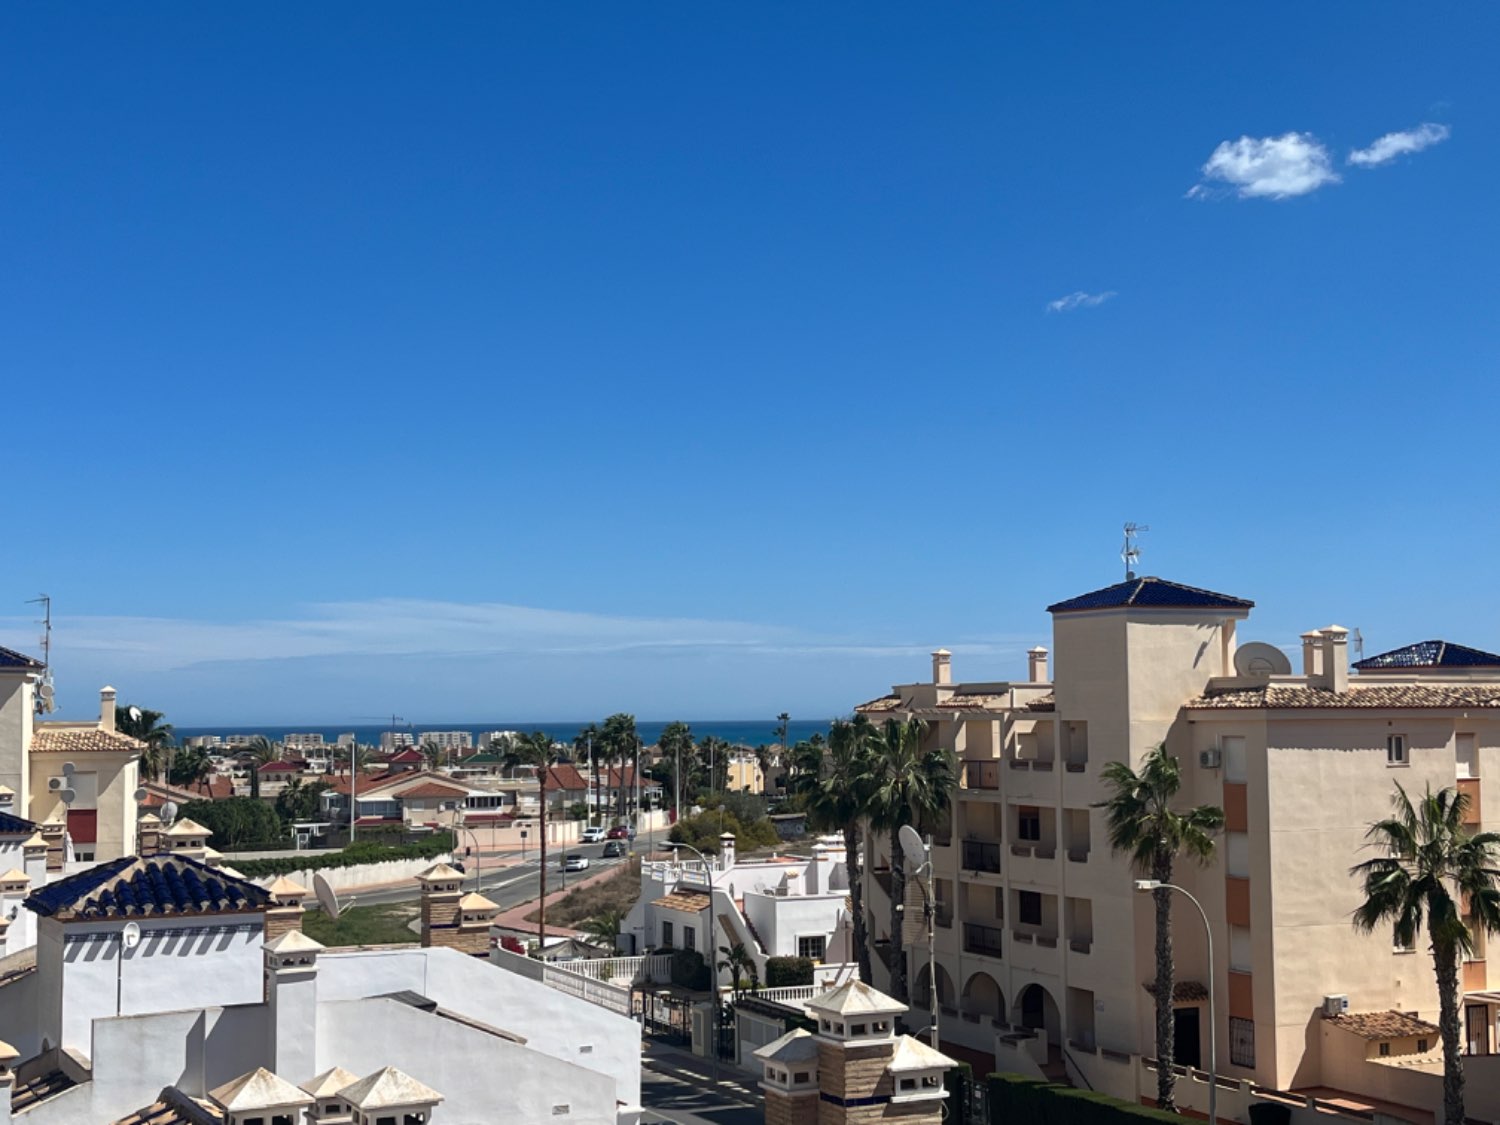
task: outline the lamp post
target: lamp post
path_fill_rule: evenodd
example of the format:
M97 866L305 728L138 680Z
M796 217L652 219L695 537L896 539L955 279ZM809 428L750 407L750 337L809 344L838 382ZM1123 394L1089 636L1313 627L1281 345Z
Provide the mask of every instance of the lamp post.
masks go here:
M481 868L481 847L476 834L473 829L466 824L466 819L461 814L454 824L455 829L462 832L466 832L474 844L475 876L475 892L482 895Z
M712 868L701 852L691 845L679 842L668 842L665 846L675 851L681 849L691 851L704 866L709 888L708 918L709 964L712 985L711 1038L711 1051L714 1085L719 1083L719 1023L720 995L716 954L716 927L713 898L714 881Z
M1216 1107L1217 1073L1215 991L1212 930L1202 905L1190 892L1179 886L1153 879L1138 879L1133 882L1136 893L1154 893L1158 889L1179 892L1194 905L1203 921L1207 943L1207 955L1209 1010L1209 1043L1210 1065L1209 1103L1209 1125L1217 1124Z

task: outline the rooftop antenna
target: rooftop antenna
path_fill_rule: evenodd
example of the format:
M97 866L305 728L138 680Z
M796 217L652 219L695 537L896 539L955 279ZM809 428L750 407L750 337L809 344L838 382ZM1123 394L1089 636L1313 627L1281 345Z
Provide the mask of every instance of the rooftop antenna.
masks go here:
M1120 556L1125 565L1126 572L1125 577L1128 582L1136 577L1135 568L1139 561L1142 552L1136 540L1139 534L1150 530L1148 525L1139 525L1133 522L1126 522L1123 527L1125 539Z
M43 593L36 598L28 600L25 604L39 604L43 606L44 618L38 623L43 625L44 631L40 639L43 655L43 671L34 702L35 713L39 715L52 712L55 708L55 694L50 669L50 639L51 633L50 596Z
M1363 660L1364 656L1364 642L1360 631L1357 626L1353 631L1350 640L1356 662Z

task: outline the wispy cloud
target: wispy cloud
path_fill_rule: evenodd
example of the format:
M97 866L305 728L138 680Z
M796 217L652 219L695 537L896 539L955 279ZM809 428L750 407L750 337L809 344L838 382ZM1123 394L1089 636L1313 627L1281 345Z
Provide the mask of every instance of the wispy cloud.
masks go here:
M1259 198L1281 200L1308 194L1325 185L1340 182L1326 147L1310 133L1290 132L1278 137L1253 138L1246 136L1219 144L1201 169L1203 180L1187 192L1189 198L1208 199L1232 191L1240 199Z
M1118 295L1115 291L1106 291L1095 294L1091 294L1083 291L1076 291L1070 294L1047 303L1046 310L1050 313L1059 313L1071 311L1080 308L1096 307Z
M1452 130L1446 125L1431 123L1423 123L1414 128L1383 135L1366 148L1352 150L1346 159L1349 164L1360 167L1378 167L1404 155L1416 153L1449 139Z

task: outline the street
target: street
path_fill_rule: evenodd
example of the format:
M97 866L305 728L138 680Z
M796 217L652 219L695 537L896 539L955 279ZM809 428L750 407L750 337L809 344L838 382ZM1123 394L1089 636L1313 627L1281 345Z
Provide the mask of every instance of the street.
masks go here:
M759 1125L764 1119L762 1099L752 1077L727 1065L721 1067L721 1080L716 1088L712 1081L712 1063L684 1051L647 1040L643 1047L641 1101L646 1110L641 1125Z

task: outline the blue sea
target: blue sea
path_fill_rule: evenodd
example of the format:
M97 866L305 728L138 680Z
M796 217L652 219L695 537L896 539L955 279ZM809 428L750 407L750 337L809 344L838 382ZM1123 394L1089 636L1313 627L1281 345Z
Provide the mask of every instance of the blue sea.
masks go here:
M302 724L286 726L250 725L215 727L176 727L175 732L179 740L202 735L262 735L277 742L290 733L321 733L326 741L334 742L340 734L354 733L361 744L378 745L382 733L392 729L390 725L368 724ZM477 737L482 732L502 730L528 731L543 730L557 742L568 743L589 723L572 721L527 722L514 720L497 720L493 722L459 724L433 723L398 724L394 729L416 735L426 731L469 731ZM713 735L735 745L757 746L777 742L776 721L710 720L689 723L695 739ZM827 735L831 720L792 720L789 724L788 742L794 743L817 733ZM668 721L637 721L637 730L645 745L655 744Z

